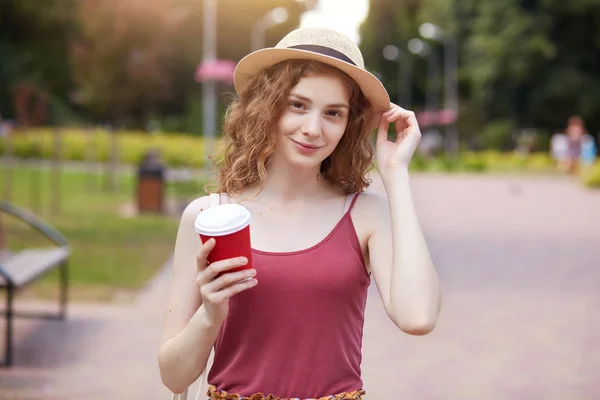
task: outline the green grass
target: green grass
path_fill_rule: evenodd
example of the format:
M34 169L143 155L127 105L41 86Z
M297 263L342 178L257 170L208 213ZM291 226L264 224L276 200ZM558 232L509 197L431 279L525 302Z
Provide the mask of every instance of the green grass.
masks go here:
M54 213L51 206L52 183L50 171L19 167L14 169L12 175L13 188L10 202L36 213L58 230L67 238L72 249L72 257L70 263L70 282L73 288L72 297L79 300L100 300L113 298L115 294L134 291L143 286L168 260L173 250L178 221L177 216L146 215L129 217L123 215L123 209L135 202L135 182L133 176L120 176L117 190L113 192L105 190L100 176L93 176L80 172L62 172L60 182L61 193L60 212ZM16 249L48 243L43 237L16 220L5 216L2 220L9 248ZM39 296L56 296L56 274L52 273L34 286L33 294ZM199 184L189 189L188 196L200 194L191 192L202 188ZM6 176L4 169L0 181L0 188L4 188Z

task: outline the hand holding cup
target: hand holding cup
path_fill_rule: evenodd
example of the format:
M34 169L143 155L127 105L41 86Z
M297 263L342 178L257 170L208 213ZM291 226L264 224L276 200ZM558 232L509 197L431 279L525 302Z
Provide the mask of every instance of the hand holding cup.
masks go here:
M197 258L198 269L197 284L200 291L205 308L212 323L221 324L227 316L229 298L236 294L255 286L257 282L255 278L256 270L252 268L252 257L250 239L250 212L243 206L236 204L224 204L211 207L199 214L195 222L195 229L203 243Z
M197 257L198 273L196 283L200 292L205 310L210 321L214 324L220 326L227 316L229 300L232 296L255 286L259 282L254 278L257 270L244 268L248 265L248 259L245 257L236 257L213 262L207 264L207 258L215 246L216 240L212 237L202 245Z

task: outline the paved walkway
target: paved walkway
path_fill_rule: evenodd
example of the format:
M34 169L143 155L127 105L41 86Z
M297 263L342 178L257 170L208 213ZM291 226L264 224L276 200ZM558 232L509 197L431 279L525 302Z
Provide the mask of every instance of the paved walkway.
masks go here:
M600 290L600 192L587 191L567 178L546 177L450 176L418 175L413 178L414 196L443 285L444 301L438 328L425 337L411 337L396 330L386 317L373 284L369 296L365 328L363 373L370 399L445 399L467 400L572 399L583 400L600 399ZM169 393L161 386L156 364L156 352L161 329L169 271L165 268L131 305L73 304L67 322L22 320L17 322L16 367L0 371L0 399L96 400L167 399ZM20 304L24 307L45 307L49 305Z

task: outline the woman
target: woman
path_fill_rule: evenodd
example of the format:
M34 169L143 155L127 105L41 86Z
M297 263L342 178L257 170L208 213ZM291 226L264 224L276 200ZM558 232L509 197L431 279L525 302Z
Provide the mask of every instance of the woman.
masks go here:
M214 362L208 376L210 398L361 399L364 394L360 372L362 331L369 278L373 276L387 314L400 330L413 335L425 335L434 328L440 307L440 291L436 272L421 231L411 195L408 165L421 136L414 114L390 103L388 95L379 81L364 69L362 56L353 41L336 32L320 28L304 28L291 32L275 48L259 50L244 58L236 67L235 84L238 97L231 106L224 121L225 154L219 170L219 189L224 201L240 203L250 210L253 269L221 275L215 279L218 273L247 264L245 259L231 259L206 265L214 240L201 244L192 226L197 215L210 205L207 196L193 201L183 213L175 247L173 279L163 340L158 354L163 383L176 394L183 391L200 376L214 344ZM387 194L365 191L369 183L366 174L373 157L368 135L377 126L377 163ZM388 124L394 123L397 141L388 141Z

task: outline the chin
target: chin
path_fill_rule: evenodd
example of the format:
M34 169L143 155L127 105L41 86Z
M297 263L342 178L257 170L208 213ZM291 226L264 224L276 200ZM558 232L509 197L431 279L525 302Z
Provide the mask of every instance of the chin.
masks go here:
M314 157L305 157L296 155L292 155L294 156L288 158L288 162L295 167L305 169L310 169L319 168L323 160L319 157L320 158Z

